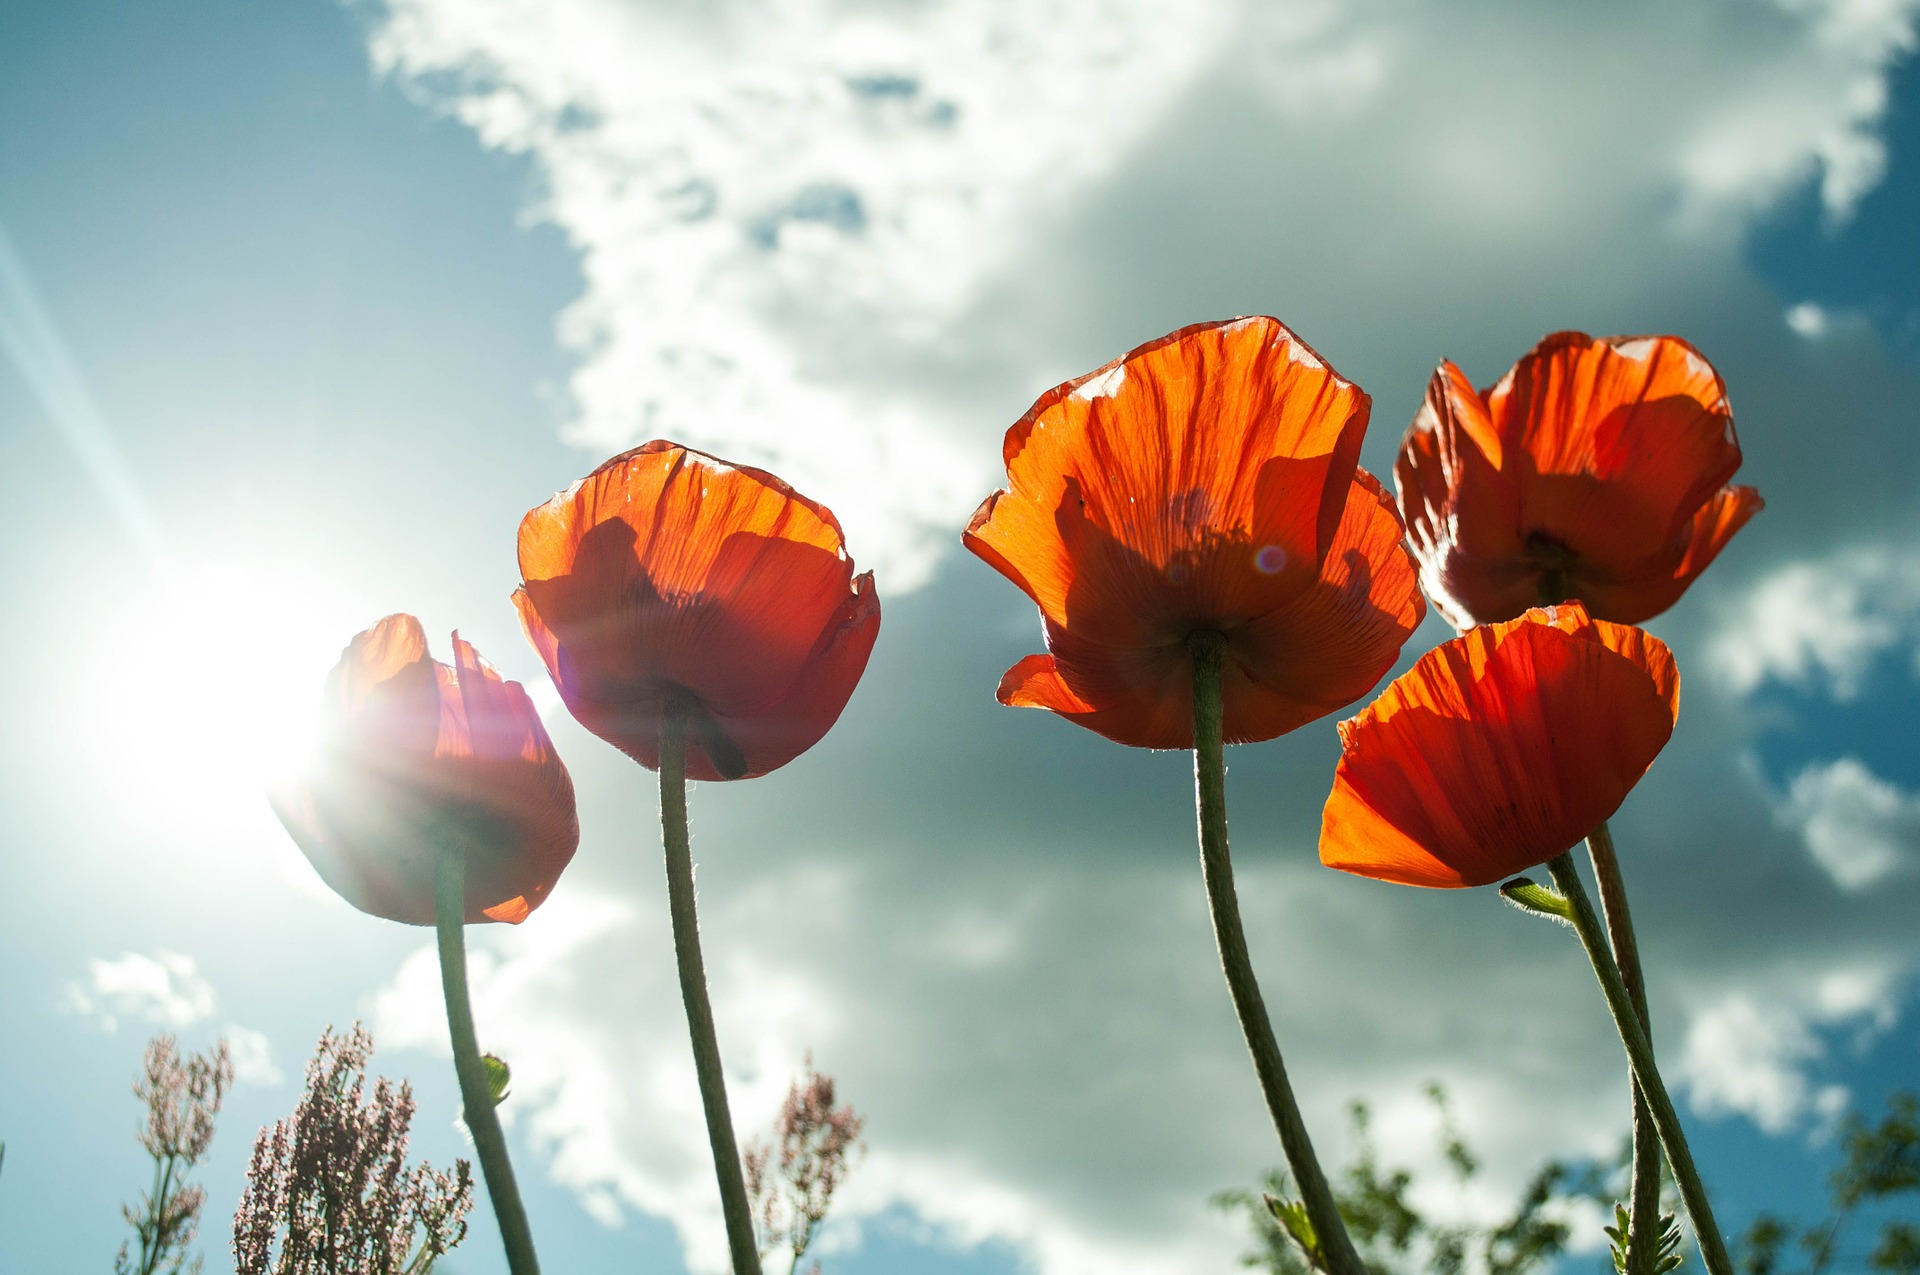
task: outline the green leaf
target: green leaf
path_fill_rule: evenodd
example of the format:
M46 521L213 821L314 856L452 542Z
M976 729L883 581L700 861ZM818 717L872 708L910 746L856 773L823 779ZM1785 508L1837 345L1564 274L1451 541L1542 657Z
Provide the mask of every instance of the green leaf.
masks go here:
M1323 1257L1314 1227L1303 1201L1284 1201L1268 1193L1263 1198L1268 1211L1299 1247L1311 1266L1317 1269L1325 1270Z
M481 1059L492 1101L497 1107L508 1095L510 1090L511 1076L510 1067L496 1055L487 1052Z
M1524 876L1508 882L1499 888L1502 897L1519 908L1570 925L1572 924L1572 910L1563 895Z

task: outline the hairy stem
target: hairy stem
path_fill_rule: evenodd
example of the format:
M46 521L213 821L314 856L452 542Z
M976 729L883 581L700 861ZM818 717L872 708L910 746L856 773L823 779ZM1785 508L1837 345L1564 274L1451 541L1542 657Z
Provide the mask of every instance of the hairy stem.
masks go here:
M1217 633L1198 633L1188 642L1193 664L1194 755L1201 864L1215 936L1227 985L1272 1119L1316 1236L1322 1262L1330 1275L1368 1275L1353 1245L1313 1148L1289 1081L1249 956L1234 883L1228 843L1223 750L1222 666L1224 639Z
M511 1275L538 1275L539 1263L475 1033L469 996L464 938L465 910L465 860L463 848L449 837L437 847L435 865L435 923L445 1003L464 1114L500 1231Z
M1570 904L1573 924L1599 981L1629 1059L1633 1078L1649 1105L1650 1113L1690 1217L1704 1264L1711 1275L1733 1275L1733 1267L1677 1114L1658 1071L1650 1042L1608 948L1605 931L1590 901L1569 852L1563 853L1547 865L1557 888Z
M1626 1238L1626 1275L1654 1275L1659 1253L1662 1154L1649 1103L1637 1082L1633 1083L1631 1200L1629 1228ZM1651 1026L1643 974L1623 879L1608 825L1604 820L1587 836L1586 843L1598 887L1601 911L1620 978L1644 1031L1651 1040Z
M672 931L681 990L687 1016L699 1086L722 1204L734 1275L761 1275L750 1209L730 1113L699 938L686 797L686 759L687 707L670 703L663 714L659 775L661 815Z

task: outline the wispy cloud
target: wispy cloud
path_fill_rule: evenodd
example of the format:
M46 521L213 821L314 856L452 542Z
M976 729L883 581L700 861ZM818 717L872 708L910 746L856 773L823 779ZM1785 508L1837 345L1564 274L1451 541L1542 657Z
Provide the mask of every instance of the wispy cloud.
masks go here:
M1848 547L1820 557L1786 562L1774 568L1732 603L1710 646L1716 671L1733 690L1746 695L1769 680L1827 691L1843 703L1856 698L1876 658L1911 646L1920 656L1920 552L1902 545L1868 544Z
M87 978L64 985L64 1003L70 1011L95 1019L103 1029L113 1032L124 1019L177 1031L201 1023L215 1011L214 990L200 974L195 960L177 953L159 950L151 955L130 952L117 959L96 959L89 962Z
M1748 990L1733 991L1695 1011L1689 1020L1673 1079L1687 1090L1694 1110L1706 1115L1734 1113L1747 1116L1768 1133L1783 1133L1810 1120L1828 1120L1846 1108L1849 1096L1845 1086L1816 1083L1809 1075L1829 1054L1828 1036L1849 1031L1858 1042L1888 1030L1894 1022L1901 984L1896 968L1841 968L1810 978L1803 973L1759 996Z
M1909 793L1877 776L1856 758L1846 757L1829 763L1809 765L1793 778L1780 809L1780 818L1803 834L1809 853L1843 891L1856 892L1920 867L1920 795Z
M64 983L59 990L63 1009L89 1019L106 1032L116 1032L123 1023L175 1034L206 1025L215 1015L218 997L193 958L162 949L149 954L129 952L118 958L90 960L85 978ZM270 1039L262 1032L229 1022L217 1032L228 1041L237 1081L245 1084L278 1085L285 1077L275 1061Z

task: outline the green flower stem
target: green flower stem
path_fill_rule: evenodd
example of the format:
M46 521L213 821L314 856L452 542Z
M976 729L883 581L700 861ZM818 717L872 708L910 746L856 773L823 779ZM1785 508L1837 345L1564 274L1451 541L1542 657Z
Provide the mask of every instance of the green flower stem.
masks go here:
M444 996L465 1121L474 1143L483 1177L502 1236L511 1275L538 1275L539 1263L478 1045L471 1012L464 941L465 909L465 858L463 848L450 838L437 846L435 865L435 922Z
M1547 865L1556 887L1569 903L1572 922L1602 987L1610 1011L1627 1052L1634 1080L1649 1105L1651 1116L1689 1214L1704 1263L1711 1275L1733 1275L1733 1268L1677 1114L1658 1071L1650 1042L1607 946L1606 933L1591 904L1570 854L1564 852Z
M1324 1268L1331 1275L1369 1275L1354 1247L1314 1150L1290 1084L1249 956L1233 878L1228 844L1223 747L1222 666L1224 640L1218 633L1198 633L1188 642L1193 664L1194 751L1201 864L1223 973L1272 1119L1313 1228Z
M1659 1257L1662 1156L1650 1106L1638 1082L1633 1084L1631 1208L1628 1234L1625 1238L1626 1275L1653 1275ZM1586 843L1598 886L1602 914L1621 980L1644 1032L1651 1038L1651 1026L1643 974L1623 879L1608 825L1604 820L1587 836Z
M727 1098L723 1071L700 946L686 797L686 756L687 708L670 702L663 713L659 772L661 814L672 931L682 995L687 1014L698 1081L723 1209L734 1275L762 1275L750 1210Z

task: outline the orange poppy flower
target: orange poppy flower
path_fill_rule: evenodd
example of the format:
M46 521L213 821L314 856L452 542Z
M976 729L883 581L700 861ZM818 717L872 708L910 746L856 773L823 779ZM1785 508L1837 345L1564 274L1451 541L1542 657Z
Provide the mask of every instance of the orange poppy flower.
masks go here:
M1352 702L1379 681L1424 613L1400 523L1379 483L1356 466L1371 401L1275 319L1254 317L1186 327L1045 394L1008 433L1003 446L1009 484L982 503L963 536L966 545L1038 603L1050 653L1020 660L1003 678L997 695L1003 704L1046 708L1122 744L1159 749L1193 746L1191 636L1208 630L1224 635L1223 714L1227 742L1269 740Z
M327 682L322 738L308 773L270 797L276 814L325 882L361 911L410 924L434 924L434 858L441 838L452 837L465 854L466 922L522 920L543 901L575 852L579 837L573 785L522 685L504 679L455 633L453 667L430 658L422 626L414 616L396 613L353 638Z
M1320 851L1323 864L1357 874L1416 886L1471 887L1500 881L1558 856L1613 814L1665 745L1677 720L1680 679L1667 647L1640 629L1592 619L1578 602L1531 610L1515 620L1475 628L1427 653L1359 715L1340 724L1343 753L1323 816Z
M880 623L880 608L870 572L855 577L835 515L770 474L658 439L614 458L522 519L518 544L523 583L514 596L525 632L541 655L570 711L582 725L649 768L658 769L663 709L671 702L690 714L686 774L704 780L753 778L782 766L815 744L836 721L865 669Z
M1752 487L1726 485L1742 459L1721 377L1689 343L1672 336L1592 338L1574 331L1549 335L1485 394L1476 393L1457 366L1443 361L1404 440L1395 471L1399 502L1428 596L1456 628L1511 618L1536 605L1577 597L1599 618L1638 624L1668 608L1764 503Z

